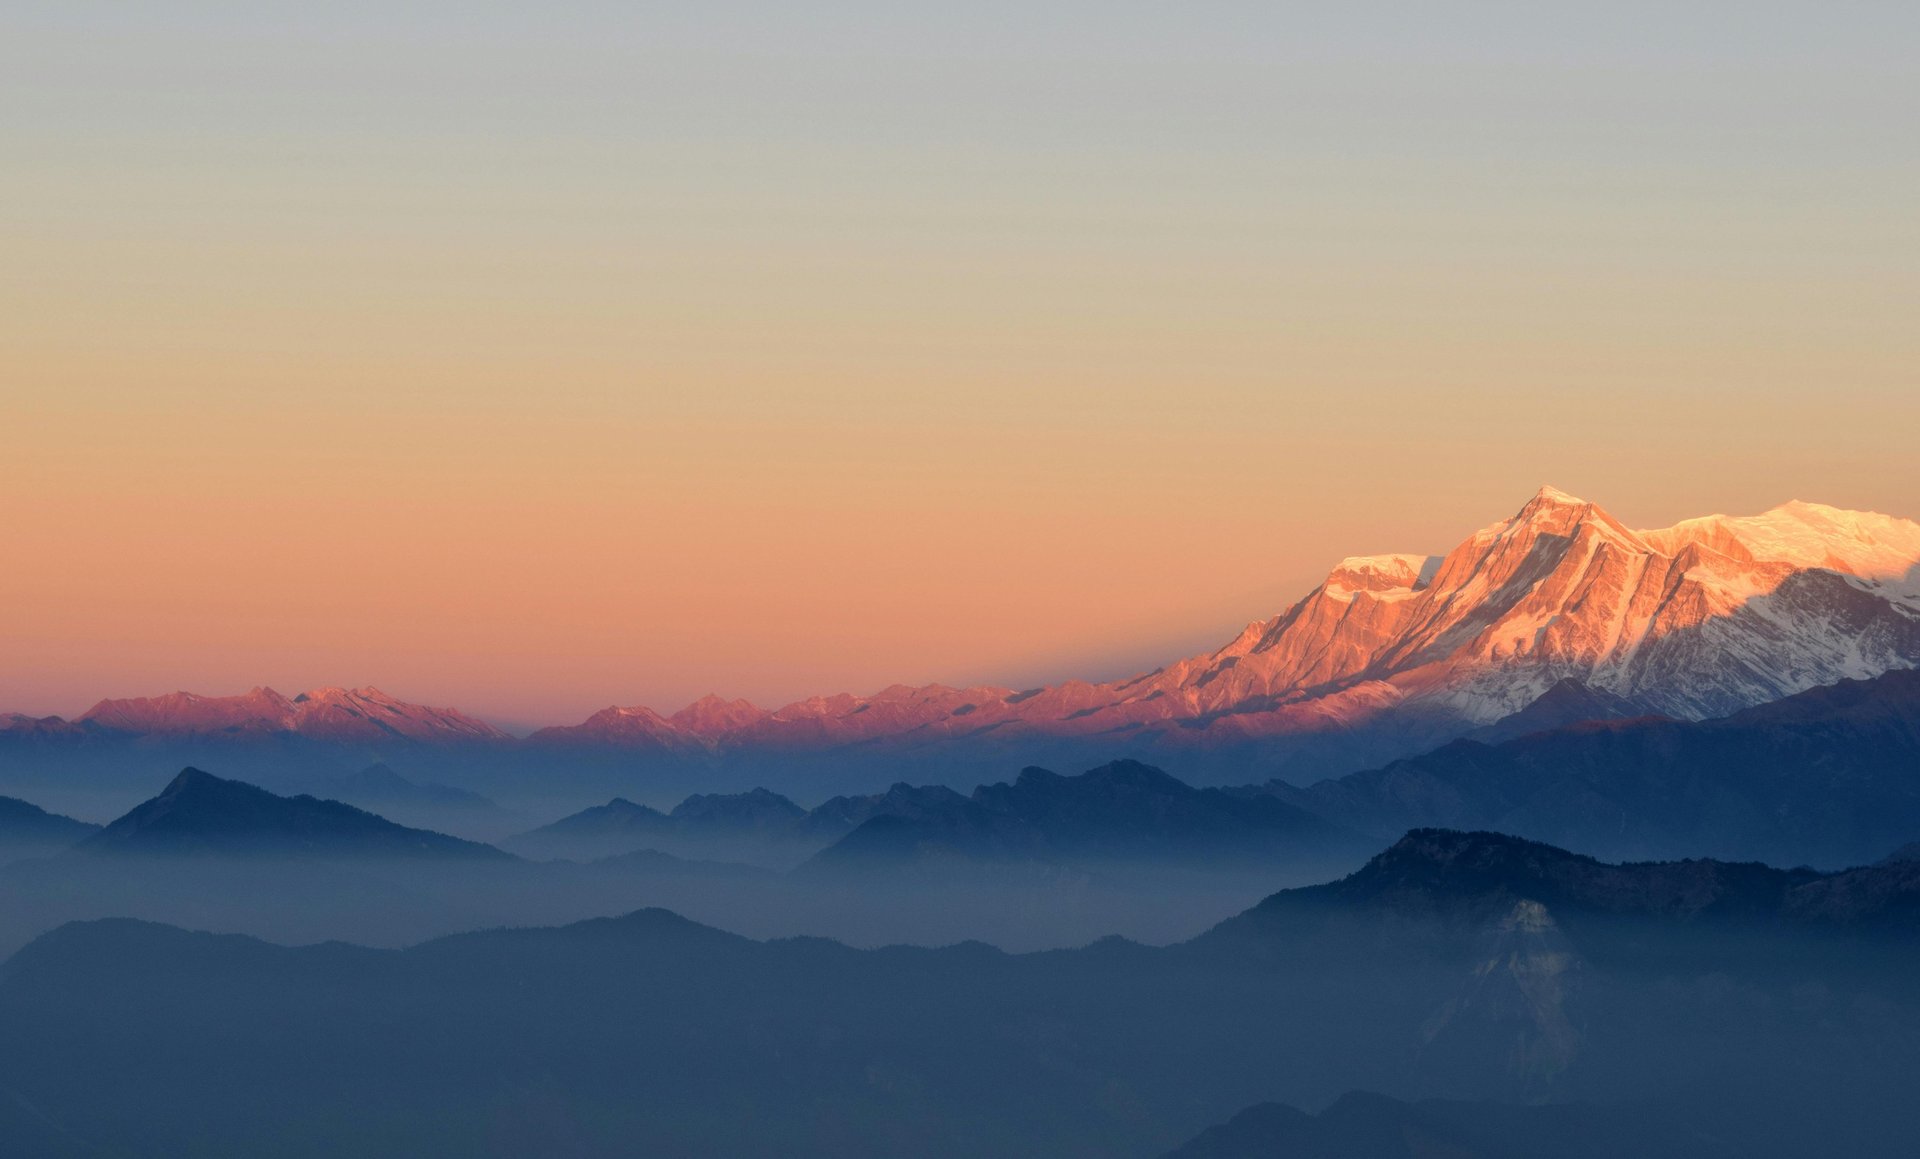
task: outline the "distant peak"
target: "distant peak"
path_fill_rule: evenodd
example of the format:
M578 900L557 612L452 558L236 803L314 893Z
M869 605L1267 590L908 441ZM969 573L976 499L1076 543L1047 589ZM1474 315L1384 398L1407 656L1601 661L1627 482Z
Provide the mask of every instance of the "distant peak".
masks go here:
M1402 553L1351 557L1343 558L1329 573L1324 585L1330 594L1353 591L1388 592L1418 587L1437 559L1419 554Z
M173 796L190 789L228 783L224 779L194 767L189 766L182 769L162 792L161 796Z
M1586 506L1590 506L1589 502L1550 485L1542 485L1529 502L1529 505Z
M1544 843L1490 831L1468 831L1438 828L1412 829L1390 847L1375 856L1355 877L1409 875L1432 882L1455 877L1471 879L1516 865L1563 861L1593 862L1593 860Z

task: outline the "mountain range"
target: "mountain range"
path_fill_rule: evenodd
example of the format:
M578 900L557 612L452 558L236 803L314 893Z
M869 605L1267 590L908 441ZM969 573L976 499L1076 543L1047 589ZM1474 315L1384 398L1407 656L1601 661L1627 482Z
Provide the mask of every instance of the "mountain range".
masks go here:
M1443 555L1391 554L1343 559L1312 592L1275 616L1252 623L1224 646L1126 679L1028 689L895 685L873 695L814 696L773 710L710 695L669 716L643 706L608 707L576 725L547 728L519 740L456 710L413 705L372 689L320 689L289 698L264 687L236 697L169 696L102 701L76 719L0 717L0 752L125 739L228 742L291 736L375 755L416 745L515 753L550 763L593 756L694 766L812 758L827 762L1005 763L1011 753L1067 763L1121 752L1171 761L1203 781L1256 767L1295 779L1365 767L1471 734L1492 739L1590 713L1708 719L1822 684L1920 664L1920 523L1796 501L1751 517L1706 516L1655 530L1632 530L1595 505L1549 487Z
M1464 738L1418 756L1300 788L1277 780L1247 791L1270 793L1331 822L1385 840L1418 826L1485 828L1529 836L1604 856L1636 859L1705 856L1834 867L1875 859L1920 835L1920 671L1900 670L1867 680L1845 680L1703 722L1649 717L1582 721L1491 744Z
M1564 680L1526 712L1512 739L1459 739L1423 754L1303 787L1282 780L1225 788L1197 788L1140 761L1113 761L1072 777L1029 766L1014 781L983 784L967 795L941 785L896 784L884 792L836 797L809 811L770 791L696 795L669 815L620 797L512 839L509 847L532 856L591 858L647 847L712 856L716 839L734 839L728 859L764 860L747 851L754 841L783 851L774 863L790 864L813 854L812 871L833 868L871 873L1005 861L1089 865L1115 861L1221 867L1238 863L1332 866L1364 847L1425 826L1506 831L1603 856L1630 859L1706 856L1833 868L1877 860L1920 835L1920 671L1898 670L1867 680L1845 680L1707 721L1618 715L1612 698Z
M675 856L875 879L914 869L947 875L995 863L1094 868L1123 864L1221 870L1257 866L1334 869L1355 863L1365 848L1420 827L1493 829L1617 859L1700 856L1834 867L1882 860L1920 836L1920 671L1903 670L1813 689L1720 718L1692 722L1661 717L1585 720L1493 743L1463 738L1421 755L1302 787L1279 780L1227 788L1198 788L1142 762L1121 759L1067 777L1036 766L963 794L943 785L898 783L882 792L834 797L809 810L771 790L693 794L666 812L619 797L502 841L504 848L535 859L587 861L650 850ZM0 798L0 836L53 849L87 838L81 848L335 850L342 855L415 846L474 852L487 848L399 825L337 801L285 796L188 768L162 792L90 838L92 827ZM378 766L348 779L347 787L458 818L487 803L455 789L417 786ZM1562 685L1564 699L1591 709L1596 701Z
M814 872L894 872L911 865L1014 860L1064 864L1164 863L1215 868L1258 863L1299 865L1338 862L1357 855L1368 842L1355 833L1279 798L1192 787L1159 769L1133 761L1117 761L1072 777L1029 766L1012 782L980 786L970 797L924 790L911 796L902 785L873 804L859 825L807 863Z
M669 814L619 798L509 839L503 846L523 855L588 859L648 849L789 866L805 859L807 873L887 876L908 869L936 868L942 872L1000 862L1089 868L1113 864L1176 865L1216 870L1265 864L1293 866L1351 864L1369 844L1369 839L1273 795L1195 788L1150 765L1122 759L1070 777L1029 766L1013 781L980 785L968 796L944 786L898 783L882 793L835 797L808 811L769 790L691 796Z
M181 691L161 696L100 701L77 719L75 723L132 734L163 736L222 734L237 736L290 732L317 739L353 743L378 742L396 738L415 741L508 740L503 731L450 708L430 708L401 701L370 687L357 689L322 688L287 697L270 688L258 687L238 696L209 697Z
M1920 878L1912 862L1825 874L1705 861L1617 866L1501 835L1428 830L1409 835L1342 881L1278 894L1188 943L1156 948L1108 938L1079 949L1012 956L978 944L859 950L815 937L756 942L656 909L558 927L478 931L391 951L334 943L290 947L121 919L66 924L16 953L0 975L0 1111L51 1141L42 1153L192 1154L570 1154L1156 1156L1262 1102L1322 1106L1355 1089L1406 1100L1559 1105L1560 1110L1376 1106L1383 1122L1415 1128L1438 1146L1411 1155L1513 1155L1475 1142L1516 1139L1503 1115L1547 1141L1579 1130L1582 1104L1611 1109L1609 1133L1654 1101L1669 1111L1643 1124L1650 1154L1907 1156L1920 1141L1909 1083L1920 1058L1920 1007L1912 919ZM1263 1114L1238 1126L1338 1138L1351 1107L1316 1127Z
M73 853L87 855L263 855L310 858L507 858L506 854L490 846L403 826L341 802L305 796L283 797L243 782L220 778L191 767L182 771L161 793L73 845Z

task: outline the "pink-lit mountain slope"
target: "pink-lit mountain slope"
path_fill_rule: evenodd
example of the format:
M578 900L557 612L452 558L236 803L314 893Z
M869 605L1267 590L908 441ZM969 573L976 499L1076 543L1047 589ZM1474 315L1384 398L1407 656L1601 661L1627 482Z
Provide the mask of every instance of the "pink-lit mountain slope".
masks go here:
M1750 517L1708 516L1650 532L1631 530L1593 503L1544 487L1512 516L1476 532L1444 556L1397 554L1343 559L1320 586L1278 616L1251 624L1224 647L1130 679L1098 684L1074 681L1038 690L894 686L870 696L815 697L769 712L711 697L668 719L644 709L609 709L581 725L536 733L538 742L619 743L643 714L650 744L676 736L714 748L825 748L881 742L923 743L970 737L1126 735L1132 740L1201 747L1398 721L1402 729L1438 736L1499 721L1569 678L1646 711L1690 719L1716 715L1844 678L1867 676L1920 663L1920 523L1796 502Z
M236 697L168 696L102 702L76 721L0 717L0 739L51 744L67 731L187 738L293 735L355 745L459 742L547 752L592 750L700 762L737 755L872 754L886 760L916 752L1018 749L1023 760L1157 750L1193 753L1312 751L1320 765L1401 756L1506 719L1552 691L1566 704L1605 703L1609 711L1703 719L1835 681L1920 665L1920 523L1796 502L1750 517L1707 516L1656 530L1631 530L1596 505L1545 487L1511 516L1476 532L1445 555L1391 554L1342 559L1319 586L1277 616L1250 624L1223 647L1129 679L1031 689L895 685L874 694L813 697L773 710L710 695L669 716L645 707L607 707L579 725L543 729L522 743L458 711L410 705L372 689L322 689L289 699L264 687ZM1534 715L1560 721L1566 705Z
M78 718L79 722L142 735L181 737L292 733L323 740L362 743L399 739L415 741L502 741L510 738L494 727L450 708L435 708L405 702L371 687L355 689L321 688L288 698L270 688L258 687L242 695L212 698L182 691L155 697L103 700Z

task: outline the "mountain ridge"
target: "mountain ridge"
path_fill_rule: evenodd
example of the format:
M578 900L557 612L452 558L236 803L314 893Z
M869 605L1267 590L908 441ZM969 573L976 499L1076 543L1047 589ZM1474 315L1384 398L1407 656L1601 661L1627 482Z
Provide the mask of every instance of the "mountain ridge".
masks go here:
M344 803L305 796L283 797L242 781L224 779L192 767L184 769L159 793L72 846L68 856L179 855L217 854L314 857L373 855L511 860L510 855L492 847L426 830L412 829Z
M1444 554L1384 554L1341 559L1315 589L1270 619L1254 621L1223 646L1123 680L1070 681L1035 689L895 684L869 695L821 694L771 709L710 694L669 715L644 706L609 706L577 724L547 727L519 740L461 712L406 703L374 689L321 688L290 698L264 687L234 697L166 696L102 701L72 722L18 717L0 719L0 736L48 743L90 729L148 737L241 739L286 734L354 745L417 743L636 754L693 765L758 754L925 753L937 746L1089 745L1194 754L1321 744L1351 769L1497 725L1572 682L1625 713L1656 713L1690 720L1716 716L1820 684L1920 664L1920 523L1794 500L1756 516L1706 515L1652 531L1629 528L1597 505L1545 486L1511 516L1481 529Z
M291 946L122 918L69 922L33 940L0 968L0 1082L51 1121L133 1153L276 1154L310 1144L312 1122L342 1124L325 1142L358 1153L482 1153L531 1088L590 1132L575 1154L629 1155L638 1141L673 1154L1147 1156L1164 1153L1263 1099L1326 1107L1348 1091L1564 1108L1514 1113L1561 1116L1577 1104L1751 1107L1768 1116L1734 1146L1579 1150L1578 1154L1909 1156L1920 1131L1908 1080L1920 1052L1910 904L1920 893L1920 868L1872 867L1832 875L1703 862L1622 866L1496 835L1430 831L1410 835L1342 882L1278 893L1193 940L1160 947L1104 938L1082 948L1010 955L980 944L862 949L820 938L748 938L656 908L560 925L477 930L380 950L332 941ZM1391 1145L1424 1124L1425 1143L1469 1143L1439 1122L1408 1123L1375 1096L1341 1114ZM238 1102L299 1110L273 1133L213 1111ZM125 1059L126 1082L97 1082L98 1057ZM1475 1154L1418 1146L1392 1159ZM409 1110L400 1130L367 1108ZM1550 1143L1497 1155L1565 1153ZM1592 1140L1576 1122L1555 1139Z
M1425 826L1496 829L1601 854L1635 859L1686 854L1834 865L1875 859L1920 833L1920 670L1894 670L1868 680L1845 680L1703 722L1644 716L1591 719L1506 738L1454 740L1431 751L1303 787L1274 780L1259 788L1330 820L1377 837Z

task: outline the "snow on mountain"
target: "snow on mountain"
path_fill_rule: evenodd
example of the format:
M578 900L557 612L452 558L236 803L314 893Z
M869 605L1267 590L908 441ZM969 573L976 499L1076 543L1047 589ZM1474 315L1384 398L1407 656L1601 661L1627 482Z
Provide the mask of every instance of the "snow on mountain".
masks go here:
M1517 712L1571 680L1612 705L1692 719L1718 715L1825 683L1920 665L1920 523L1796 501L1755 516L1712 515L1653 530L1633 530L1585 499L1545 486L1510 517L1478 530L1444 555L1382 554L1341 559L1320 585L1277 616L1250 624L1223 647L1122 681L1070 681L1040 689L895 685L872 695L817 696L771 710L710 694L668 717L645 707L608 707L580 724L542 730L528 739L535 745L600 746L684 755L1075 737L1094 743L1201 748L1379 727L1395 728L1411 744L1461 735ZM504 733L455 711L407 704L373 689L320 689L289 699L268 688L233 697L169 696L100 702L79 721L139 734L194 735L290 732L336 740L506 740Z
M665 752L691 751L702 747L702 738L646 706L621 707L610 706L595 713L578 725L549 727L535 732L527 739L535 744L567 746L601 746L637 749L653 749Z
M77 720L142 735L195 736L288 732L340 742L372 742L400 738L423 741L504 740L506 733L451 708L435 708L404 702L374 688L320 688L288 698L270 688L257 687L242 695L221 697L179 692L153 697L102 700Z
M1125 734L1196 745L1357 726L1391 715L1429 717L1428 731L1464 731L1517 712L1562 681L1573 680L1639 708L1688 718L1710 716L1841 679L1920 663L1920 526L1908 520L1796 502L1752 517L1709 516L1657 530L1635 531L1585 499L1545 486L1511 517L1477 531L1445 555L1393 554L1345 558L1324 583L1277 617L1251 624L1224 647L1124 681L1072 682L1036 690L895 686L873 696L815 697L735 725L718 722L699 729L709 739L740 745L825 745L892 739L927 741L978 736Z
M670 719L675 726L703 736L713 736L746 728L758 723L771 714L743 699L726 700L714 694L708 694L677 712Z

